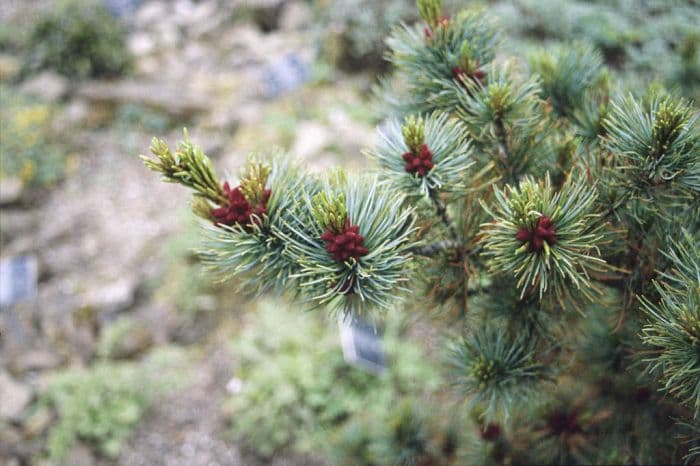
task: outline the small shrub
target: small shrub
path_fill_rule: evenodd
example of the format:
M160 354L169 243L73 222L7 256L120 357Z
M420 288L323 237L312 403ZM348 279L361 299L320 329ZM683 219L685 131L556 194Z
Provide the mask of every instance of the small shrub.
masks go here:
M53 131L51 123L54 111L52 107L32 100L21 95L2 88L0 92L0 106L2 110L0 121L0 132L2 139L0 146L0 179L14 177L20 178L26 186L51 186L61 178L66 168L66 153Z
M126 131L132 131L136 129L153 132L165 132L171 125L170 118L165 114L139 104L134 104L128 103L120 106L116 113L114 125L119 128L123 128Z
M26 33L24 29L15 24L2 22L0 25L0 51L5 52L16 52L20 50Z
M322 24L326 25L323 41L323 52L329 60L342 68L352 70L366 69L367 66L380 69L386 66L382 58L385 48L383 40L393 25L402 20L416 20L412 0L402 0L379 1L371 0L318 0L317 5Z
M57 412L58 422L50 428L46 453L53 464L61 464L76 441L83 440L98 453L107 457L116 457L127 439L140 421L153 400L154 395L168 388L176 387L181 379L179 373L182 368L182 356L180 352L164 349L150 355L144 362L137 364L131 363L119 364L99 363L88 369L74 369L59 373L50 379L47 389L38 403L52 408Z
M98 365L86 371L69 371L58 375L51 383L45 399L58 413L59 421L50 431L48 443L49 458L57 462L64 458L76 440L81 439L93 446L101 453L110 457L117 456L123 443L130 434L143 415L149 403L147 393L139 384L135 367L128 365Z
M27 64L28 72L40 69L52 69L67 76L82 78L92 78L116 76L125 73L129 66L130 60L125 43L125 32L116 19L112 17L102 4L93 0L85 1L67 0L61 2L46 14L38 19L30 31L27 47L29 52Z
M120 317L103 330L100 338L97 350L97 355L102 358L110 358L119 344L120 341L123 340L134 327L134 321L128 317Z
M151 331L145 323L140 321L133 317L127 315L123 315L118 318L101 329L101 333L97 348L97 354L100 358L107 359L128 359L137 358L143 353L147 351L153 344L153 336Z
M307 314L300 317L268 301L261 306L259 320L245 328L233 348L241 358L241 369L236 375L242 379L242 391L231 398L229 406L232 420L232 433L265 457L286 448L304 451L328 443L324 440L335 429L362 412L376 414L381 413L402 394L411 393L417 395L419 391L434 389L438 380L436 373L423 358L422 354L409 343L396 341L398 329L395 323L386 333L389 368L385 373L376 376L351 366L344 361L338 339L336 327L324 325L314 316ZM415 385L416 379L421 381L420 388Z
M670 85L678 87L687 95L695 98L696 101L700 100L700 33L691 33L685 36L677 48L678 62L676 69L670 80Z

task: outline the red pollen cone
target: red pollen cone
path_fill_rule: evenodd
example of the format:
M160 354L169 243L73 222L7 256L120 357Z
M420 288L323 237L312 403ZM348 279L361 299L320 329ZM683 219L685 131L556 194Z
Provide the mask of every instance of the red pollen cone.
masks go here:
M215 219L215 225L221 224L231 226L235 224L241 225L245 227L251 223L251 216L256 215L260 217L266 213L266 205L271 193L271 189L265 189L261 201L258 205L252 206L245 197L240 189L240 186L231 189L229 183L225 181L223 188L227 198L227 204L211 210L211 214Z
M517 240L525 243L529 243L529 250L537 252L541 251L544 247L545 242L550 246L554 245L557 241L556 232L557 230L549 217L545 216L541 216L537 221L534 230L528 230L527 228L523 228L518 231L515 236Z
M404 169L409 173L413 174L417 173L421 176L425 176L434 166L432 159L433 155L426 144L422 144L417 150L404 153L402 157L406 163Z
M364 245L364 237L359 234L359 227L356 225L351 225L348 219L343 232L335 232L327 229L320 237L326 244L326 250L336 262L343 263L351 258L358 259L370 252Z
M452 69L453 78L461 82L461 76L464 76L478 82L483 82L484 78L486 77L486 73L482 70L478 68L478 61L477 63L477 68L473 72L469 73L464 72L459 66L454 66Z

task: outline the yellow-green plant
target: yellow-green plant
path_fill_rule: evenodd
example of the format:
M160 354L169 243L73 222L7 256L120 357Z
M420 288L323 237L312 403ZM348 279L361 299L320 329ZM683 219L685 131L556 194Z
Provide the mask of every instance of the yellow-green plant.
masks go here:
M73 159L67 156L66 148L60 141L52 126L55 111L53 107L21 95L3 87L0 91L0 104L3 110L0 119L0 132L2 139L0 146L0 178L18 178L27 186L52 186L63 176L66 169Z

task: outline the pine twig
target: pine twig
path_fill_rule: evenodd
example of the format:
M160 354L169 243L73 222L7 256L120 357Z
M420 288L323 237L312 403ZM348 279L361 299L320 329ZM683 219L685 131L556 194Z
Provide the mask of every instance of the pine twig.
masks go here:
M500 116L495 119L494 125L494 129L497 140L498 151L498 155L502 162L508 174L508 178L513 181L516 181L513 173L510 161L511 156L508 147L506 131L502 118Z
M434 190L430 190L429 194L430 198L434 205L436 209L436 213L448 230L448 233L455 243L459 243L459 238L455 227L447 212L446 206L444 202L439 198L438 192Z
M434 190L429 190L430 199L431 199L436 209L436 213L448 230L448 232L453 241L452 241L455 252L455 256L456 262L464 266L464 287L466 291L468 283L468 275L464 261L464 246L461 242L453 221L449 217L445 203L439 198L439 193ZM461 302L462 317L465 316L468 310L467 293L462 293Z
M445 240L423 246L418 246L409 248L409 252L414 254L423 256L428 257L433 257L438 253L446 250L459 249L463 246L460 243L453 240Z

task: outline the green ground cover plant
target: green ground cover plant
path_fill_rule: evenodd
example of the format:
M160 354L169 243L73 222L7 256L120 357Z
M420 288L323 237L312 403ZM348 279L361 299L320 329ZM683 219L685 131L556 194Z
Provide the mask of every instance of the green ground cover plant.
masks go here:
M128 71L131 61L125 42L125 29L107 10L102 3L94 0L83 1L61 0L55 4L51 10L43 14L33 25L23 46L26 50L26 73L42 69L50 69L67 76L77 78L99 78L120 76Z

